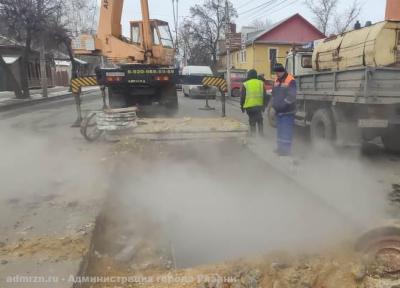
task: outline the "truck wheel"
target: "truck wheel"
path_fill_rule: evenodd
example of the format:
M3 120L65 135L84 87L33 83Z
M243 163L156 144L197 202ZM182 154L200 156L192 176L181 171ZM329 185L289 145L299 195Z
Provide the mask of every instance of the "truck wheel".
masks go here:
M400 153L400 136L398 131L394 132L392 129L390 132L384 134L381 138L386 151L394 153Z
M320 142L332 142L335 137L335 126L334 122L333 117L330 111L326 109L320 109L315 112L312 118L310 130L311 134L311 140L313 143Z
M267 110L268 120L271 127L276 128L277 125L276 120L276 113L274 109L271 104L272 103L270 103L267 108Z
M128 106L127 103L125 95L121 93L116 92L111 88L108 89L109 93L109 103L110 107L115 109L120 108L125 108Z

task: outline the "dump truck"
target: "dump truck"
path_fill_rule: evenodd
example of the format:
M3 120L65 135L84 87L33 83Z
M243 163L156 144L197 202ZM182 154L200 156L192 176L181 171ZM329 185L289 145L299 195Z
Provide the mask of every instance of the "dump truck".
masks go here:
M96 35L81 35L74 43L73 47L76 56L94 56L100 58L102 63L96 70L98 83L108 88L109 105L113 108L123 108L141 105L150 105L156 101L174 112L178 107L176 84L178 70L174 68L175 50L168 22L150 18L148 0L141 0L142 21L130 21L130 39L123 36L121 22L124 0L102 0L101 3L99 23Z
M298 100L296 118L296 124L305 127L309 127L312 141L336 142L341 145L360 144L380 137L387 150L400 152L400 21L392 21L388 20L312 43L308 47L294 48L288 55L286 61L286 69L295 76L298 88Z

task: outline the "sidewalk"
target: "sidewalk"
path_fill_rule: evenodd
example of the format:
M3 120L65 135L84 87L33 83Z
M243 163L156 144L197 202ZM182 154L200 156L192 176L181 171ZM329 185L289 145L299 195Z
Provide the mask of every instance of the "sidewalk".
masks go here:
M67 98L72 97L72 92L69 91L69 87L56 87L48 89L48 97L43 99L41 92L43 90L39 89L30 90L30 98L26 99L16 99L14 93L10 91L0 92L0 112L9 110L21 107L28 106L45 102L49 102L63 99ZM94 91L100 89L97 87L85 87L83 90L83 94Z

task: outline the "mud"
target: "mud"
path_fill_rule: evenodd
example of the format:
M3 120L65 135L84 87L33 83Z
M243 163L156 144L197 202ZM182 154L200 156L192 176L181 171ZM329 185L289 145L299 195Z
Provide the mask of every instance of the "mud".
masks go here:
M45 262L56 262L68 260L76 260L80 259L88 253L91 239L82 232L82 233L60 237L53 237L49 236L33 237L29 239L24 239L22 238L18 241L5 244L0 249L0 258L7 258L7 261L22 257L35 257L40 259Z

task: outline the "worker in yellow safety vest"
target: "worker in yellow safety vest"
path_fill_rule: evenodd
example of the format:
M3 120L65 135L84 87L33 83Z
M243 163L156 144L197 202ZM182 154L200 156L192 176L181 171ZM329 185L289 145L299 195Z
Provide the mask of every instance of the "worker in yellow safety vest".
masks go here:
M242 86L241 101L241 109L243 113L247 112L249 119L250 129L250 133L253 137L256 132L258 125L258 131L261 136L265 135L264 134L263 123L263 114L268 103L267 95L265 90L264 81L258 80L257 71L255 70L250 70L248 73L247 81L244 82Z

